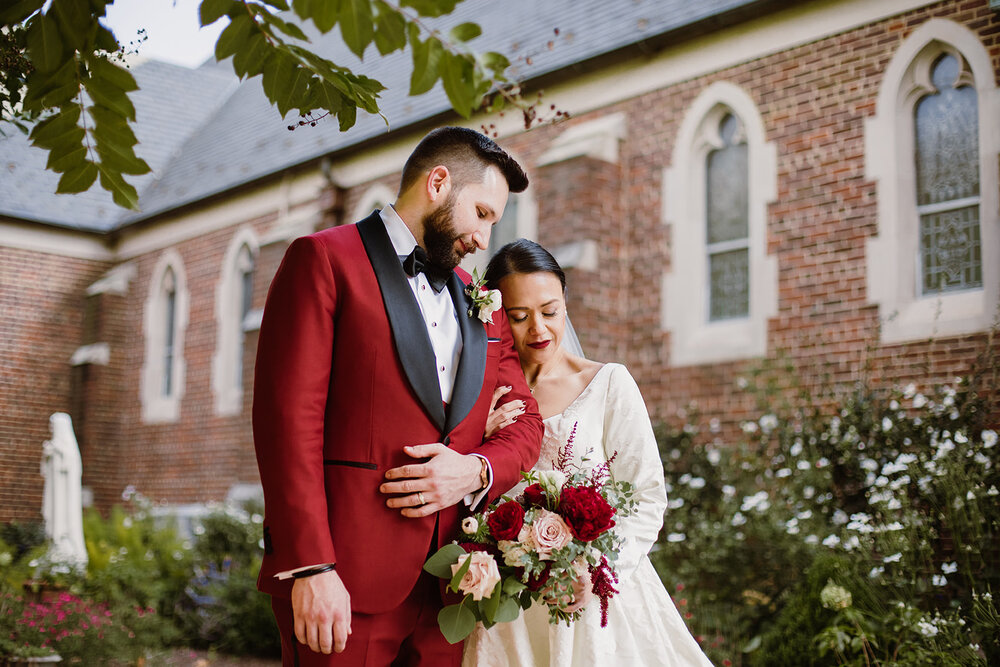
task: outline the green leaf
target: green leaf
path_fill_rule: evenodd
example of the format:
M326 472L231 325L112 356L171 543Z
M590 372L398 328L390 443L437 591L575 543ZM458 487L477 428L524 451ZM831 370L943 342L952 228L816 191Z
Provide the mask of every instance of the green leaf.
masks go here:
M357 112L357 107L352 104L345 104L337 114L339 121L339 131L344 132L353 127L356 122Z
M330 31L337 22L341 12L342 0L314 0L311 4L311 11L310 15L317 28L324 34Z
M313 108L323 110L337 116L344 105L344 97L336 87L324 80L316 78L312 81L311 86L310 100Z
M73 50L84 50L87 43L87 37L91 34L93 27L97 24L97 20L89 10L87 5L77 0L54 0L50 10L57 21L63 41Z
M241 9L240 4L232 0L203 0L199 8L199 18L201 26L208 26L227 14L234 9Z
M380 54L384 55L406 47L406 21L404 17L380 0L375 3L377 11L376 28L374 39Z
M373 18L371 12L371 5L369 0L342 0L341 12L339 18L342 35L345 43L361 59L365 50L372 41L374 36Z
M45 0L20 0L14 2L4 9L0 10L0 24L7 26L13 26L22 22L34 13L43 7Z
M272 55L273 48L262 34L258 33L251 37L233 57L234 72L241 77L253 77L263 72L265 66Z
M108 108L120 115L130 120L135 120L135 110L133 104L124 91L107 82L105 79L90 77L84 80L84 86L94 103Z
M503 582L503 592L505 595L513 597L518 595L528 587L525 584L516 578L511 577Z
M79 83L76 76L76 63L75 59L68 59L60 69L51 73L33 72L27 79L27 90L23 103L25 110L39 112L45 109L67 105L79 92Z
M46 168L57 173L63 173L79 167L80 164L86 161L87 149L82 143L83 137L85 136L82 129L80 128L79 141L74 142L68 141L50 150Z
M496 586L489 596L480 600L480 608L483 618L491 623L495 623L495 617L501 601L501 597L502 582L497 582Z
M90 68L91 76L101 79L118 89L127 92L137 90L138 86L132 74L128 71L95 54L87 58L87 63Z
M460 590L460 583L470 568L472 561L471 557L469 557L464 559L461 565L454 573L451 577L448 587L451 590L457 592Z
M266 95L271 102L277 106L280 114L284 117L290 109L304 106L312 73L307 69L299 64L294 58L278 50L274 57L269 60L263 70L262 84Z
M475 86L473 65L464 57L445 53L445 59L442 65L442 81L444 89L455 111L465 118L470 118L475 102Z
M281 11L288 11L290 8L288 3L284 0L263 0L264 3L273 7Z
M510 622L517 619L520 613L520 607L516 598L504 596L500 603L495 615L494 622L501 623Z
M130 146L137 144L137 139L125 118L114 111L98 105L88 106L88 111L96 124L96 128L103 132L114 133L119 143L124 143Z
M64 108L58 113L37 123L30 134L30 138L33 144L40 147L50 148L62 142L62 137L75 130L80 129L78 123L80 116L80 108L77 104Z
M451 569L451 565L457 562L458 558L467 553L460 545L450 543L445 545L429 558L422 568L433 576L443 579L451 579L452 575Z
M39 72L52 72L64 65L66 55L55 18L48 14L41 14L32 21L27 33L27 45L28 55L34 66Z
M66 172L60 179L56 191L57 194L69 194L82 192L88 190L97 178L98 174L98 167L91 162L85 162L76 168Z
M95 149L103 164L121 173L135 175L147 174L150 170L149 165L142 159L137 157L133 148L135 142L129 142L127 137L123 137L116 132L107 130L105 126L98 126L93 133Z
M119 44L113 32L103 25L98 24L94 42L97 48L111 53L119 50Z
M445 53L441 43L435 38L428 38L425 42L411 41L413 56L413 69L411 77L409 96L416 96L427 92L433 87L439 76L439 68L441 59Z
M449 33L451 40L459 42L467 42L481 35L482 31L478 24L471 22L466 22L453 27Z
M243 48L250 37L257 29L250 17L245 14L239 14L233 18L229 25L225 28L218 38L215 49L215 54L217 61L221 61Z
M308 42L309 40L307 36L298 25L284 21L282 18L265 10L261 6L256 13L260 16L265 23L276 28L285 34L302 41Z
M293 0L292 5L293 9L300 19L305 20L311 17L313 13L313 0ZM322 0L317 1L322 2Z
M135 188L129 184L122 178L121 174L103 165L98 165L101 186L112 194L113 200L117 205L134 210L138 210L138 196Z
M436 17L451 13L460 0L402 0L400 5L404 7L410 7L416 10L421 16L428 17Z
M503 54L496 52L486 52L479 55L478 59L484 69L491 70L496 76L500 76L510 66L510 62Z
M438 624L443 635L449 643L454 644L464 640L475 629L476 621L474 613L462 604L452 604L444 607L438 614Z

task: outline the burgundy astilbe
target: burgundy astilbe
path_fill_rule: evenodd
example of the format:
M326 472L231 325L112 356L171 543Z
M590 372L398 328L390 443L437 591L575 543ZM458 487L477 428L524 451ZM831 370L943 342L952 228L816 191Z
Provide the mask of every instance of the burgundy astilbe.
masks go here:
M611 582L618 583L618 576L608 563L606 557L602 556L601 563L597 566L590 567L593 594L600 599L601 613L601 627L606 627L608 623L608 607L610 599L619 592Z
M575 422L564 447L560 449L556 460L555 469L566 472L569 464L572 460L573 443L575 438L578 422Z
M589 482L594 488L601 488L608 480L611 476L610 469L612 463L616 458L619 452L615 451L607 460L592 470Z

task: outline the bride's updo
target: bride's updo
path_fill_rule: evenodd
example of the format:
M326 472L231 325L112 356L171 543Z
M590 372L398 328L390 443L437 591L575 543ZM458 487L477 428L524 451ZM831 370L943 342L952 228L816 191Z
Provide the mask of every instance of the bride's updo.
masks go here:
M558 263L549 252L536 242L520 238L501 247L490 260L484 275L486 286L490 289L498 289L500 280L511 274L527 274L541 272L548 272L557 276L565 294L566 288L566 280L565 275Z

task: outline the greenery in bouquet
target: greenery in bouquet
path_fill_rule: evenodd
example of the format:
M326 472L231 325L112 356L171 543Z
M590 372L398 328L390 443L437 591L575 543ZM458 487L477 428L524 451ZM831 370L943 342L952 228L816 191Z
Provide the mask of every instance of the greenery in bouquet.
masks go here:
M425 571L449 581L449 590L463 595L461 602L444 606L439 615L439 626L451 644L465 639L480 621L487 628L497 623L513 621L536 600L547 605L552 623L577 621L587 603L596 598L602 609L602 624L606 624L607 603L616 593L617 576L614 566L622 540L614 533L615 517L627 516L634 511L632 484L611 479L610 460L589 470L572 464L574 429L551 471L532 472L522 475L528 486L515 498L504 496L483 512L463 519L460 539L439 549L425 564Z

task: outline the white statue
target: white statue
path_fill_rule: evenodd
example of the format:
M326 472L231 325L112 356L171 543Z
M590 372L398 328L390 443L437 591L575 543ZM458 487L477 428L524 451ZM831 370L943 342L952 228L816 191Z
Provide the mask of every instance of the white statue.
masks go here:
M77 441L75 437L70 416L65 413L53 413L50 418L52 438L44 443L41 473L44 478L43 513L46 535L51 543L49 558L52 562L68 565L81 569L86 566L88 559L83 535L82 516L82 462Z

